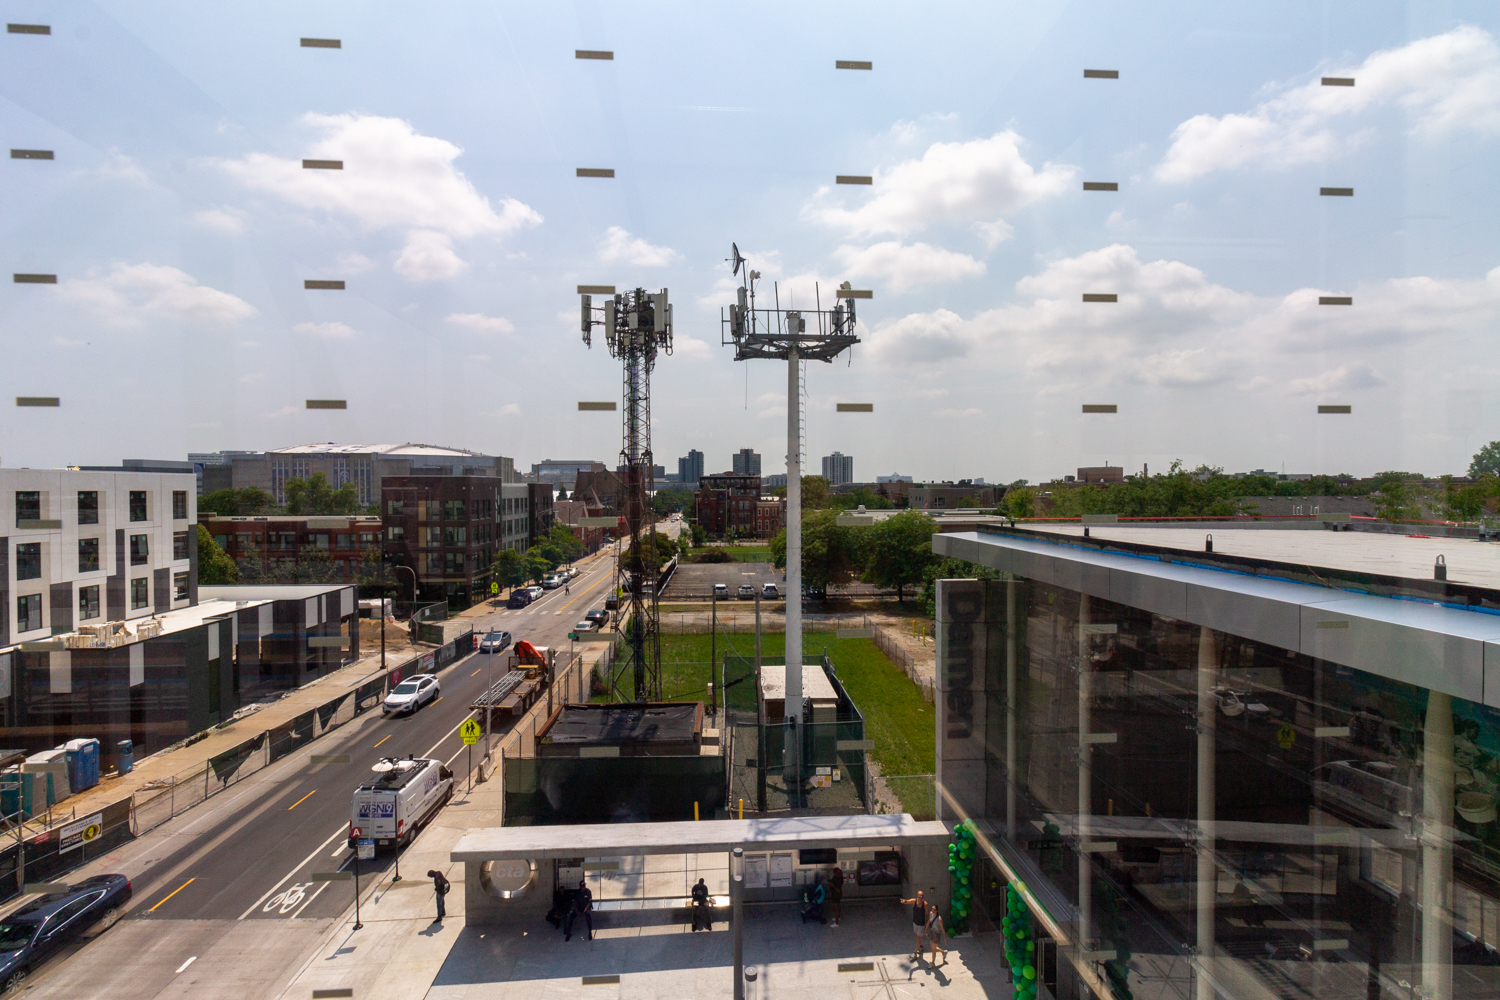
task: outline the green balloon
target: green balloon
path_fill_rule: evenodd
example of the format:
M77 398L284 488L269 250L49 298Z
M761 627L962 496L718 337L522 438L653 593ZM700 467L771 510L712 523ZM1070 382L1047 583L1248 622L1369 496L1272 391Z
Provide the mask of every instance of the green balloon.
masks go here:
M1029 964L1023 967L1023 975L1029 980L1034 980L1036 976L1036 972L1035 967Z

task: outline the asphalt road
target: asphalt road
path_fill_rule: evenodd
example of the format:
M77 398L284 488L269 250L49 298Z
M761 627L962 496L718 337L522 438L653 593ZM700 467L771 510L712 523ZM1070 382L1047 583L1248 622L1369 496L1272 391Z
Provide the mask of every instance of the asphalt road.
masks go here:
M468 773L458 728L470 715L469 702L488 685L488 666L500 658L473 652L439 671L442 698L407 717L382 718L378 710L309 744L306 748L76 873L75 879L106 870L129 875L135 894L123 921L91 943L70 948L32 976L26 997L153 997L170 993L180 963L211 951L241 953L240 941L267 953L259 962L262 979L244 980L244 968L225 970L224 996L250 997L300 964L297 954L315 945L320 932L352 906L354 889L350 882L312 882L313 873L353 870L353 858L347 842L352 791L372 774L370 766L385 756L411 753L450 761L457 775ZM474 620L476 632L499 627L516 638L568 650L567 632L591 607L600 607L612 581L613 561L606 552L570 584L569 591L551 590L525 610L498 609ZM388 850L360 864L362 897L370 891L398 860ZM311 765L310 756L348 753L350 763ZM260 932L243 925L258 922Z

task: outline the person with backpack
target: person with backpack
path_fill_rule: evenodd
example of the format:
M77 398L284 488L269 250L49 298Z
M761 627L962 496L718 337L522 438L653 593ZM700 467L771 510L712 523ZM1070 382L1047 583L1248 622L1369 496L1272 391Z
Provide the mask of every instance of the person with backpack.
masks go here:
M945 965L948 949L942 945L946 940L946 933L943 921L938 908L935 904L928 903L928 915L926 926L927 934L932 953L931 964L936 968L937 952L942 951Z
M450 881L439 871L434 869L427 872L427 876L433 879L436 899L437 916L435 921L440 922L445 918L445 897L450 888Z
M701 922L708 931L712 931L712 913L709 894L704 879L700 878L691 890L691 894L693 910L693 918L692 931L697 931Z
M843 868L834 868L828 887L828 898L832 912L832 920L830 926L837 927L841 921L841 910L842 896L845 878Z

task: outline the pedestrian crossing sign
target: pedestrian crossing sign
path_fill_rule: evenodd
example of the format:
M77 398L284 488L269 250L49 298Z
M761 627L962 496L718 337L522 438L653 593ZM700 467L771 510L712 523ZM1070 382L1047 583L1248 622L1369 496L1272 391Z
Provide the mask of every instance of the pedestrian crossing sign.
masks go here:
M481 730L480 726L475 719L470 718L464 722L460 729L460 733L463 743L471 746L477 743Z

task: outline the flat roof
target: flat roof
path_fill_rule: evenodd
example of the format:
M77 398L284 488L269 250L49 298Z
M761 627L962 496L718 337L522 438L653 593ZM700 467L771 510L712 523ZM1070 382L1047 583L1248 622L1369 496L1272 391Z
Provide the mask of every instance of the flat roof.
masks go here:
M808 816L768 819L531 826L467 830L451 851L450 860L457 862L592 857L724 852L740 847L756 852L826 846L851 847L861 844L945 844L951 839L947 825L940 821L917 822L908 814Z
M1500 544L1455 537L1416 537L1412 535L1361 531L1237 529L1232 523L1222 527L1192 528L1110 525L1088 525L1091 540L1117 541L1204 553L1206 534L1212 534L1215 553L1342 570L1431 581L1437 556L1445 556L1448 581L1500 589ZM1072 524L1027 525L1027 530L1070 538L1081 538L1085 526Z
M695 737L703 706L697 702L638 704L566 704L560 707L556 718L536 737L548 739L552 744L574 744L613 745L670 741L690 741Z
M824 700L837 701L838 695L821 666L805 665L803 669L802 676L803 697L815 700ZM760 677L762 696L768 699L785 699L786 685L786 664L761 664Z
M1181 564L1163 558L1106 551L1078 544L1064 533L1050 539L1004 534L956 532L933 535L934 552L1131 607L1246 638L1483 704L1500 707L1500 615L1443 606L1429 601L1381 596L1263 576L1227 568ZM1318 533L1296 532L1291 538L1321 537Z
M161 624L161 632L157 635L168 635L202 625L207 619L229 615L246 607L251 607L268 602L263 599L240 604L232 600L228 601L210 598L188 607L125 619L105 619L91 620L78 624L92 626L110 623L122 623L134 633L141 624L154 620ZM1 647L0 653L7 653L35 643L56 643L56 652L67 651L63 644L62 635L57 635ZM126 646L139 641L150 641L136 638L119 646ZM79 634L76 628L65 634Z
M220 586L199 586L200 599L218 600L230 602L247 601L254 603L276 600L303 600L356 587L353 583L343 584L268 585L245 584Z

